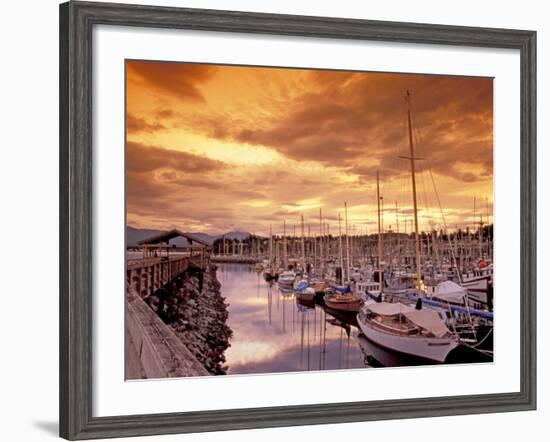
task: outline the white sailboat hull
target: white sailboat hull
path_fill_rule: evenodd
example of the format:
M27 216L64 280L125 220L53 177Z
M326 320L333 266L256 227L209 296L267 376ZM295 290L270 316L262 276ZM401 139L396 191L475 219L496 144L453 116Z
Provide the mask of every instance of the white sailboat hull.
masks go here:
M435 338L402 336L381 331L367 324L361 320L360 315L357 315L357 321L359 326L367 338L378 345L397 352L417 357L436 362L444 362L451 351L458 346L457 342L451 338Z
M463 277L462 286L468 289L479 290L487 290L488 286L488 282L490 278L489 276L481 276L477 277Z
M292 287L296 279L296 275L294 274L290 274L280 273L279 276L278 281L279 285L282 285Z

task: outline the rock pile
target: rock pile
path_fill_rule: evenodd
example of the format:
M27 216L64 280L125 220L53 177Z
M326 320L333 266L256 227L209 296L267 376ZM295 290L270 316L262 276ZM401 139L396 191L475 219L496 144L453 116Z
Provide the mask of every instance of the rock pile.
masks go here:
M215 264L210 264L205 271L195 267L191 267L181 274L173 281L168 283L145 299L164 322L172 327L177 335L187 347L211 374L226 374L224 351L230 346L229 341L232 335L232 330L227 326L228 306L225 302L225 298L221 296L220 284L216 277L216 268Z

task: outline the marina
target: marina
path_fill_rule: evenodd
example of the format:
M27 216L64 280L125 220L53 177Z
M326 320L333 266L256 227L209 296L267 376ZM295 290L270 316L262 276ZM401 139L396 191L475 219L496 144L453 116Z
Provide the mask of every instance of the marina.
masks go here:
M356 270L359 281L350 285L356 295L358 287L370 287L371 291L366 290L357 295L357 308L330 303L331 282L321 284L318 276L311 285L307 279L307 273L300 273L299 263L292 282L280 283L266 277L262 259L255 259L256 264L240 262L237 254L235 262L211 263L206 265L216 267L215 273L227 310L225 323L231 331L230 345L219 354L223 362L223 374L269 373L409 366L442 363L490 362L492 358L492 316L488 310L479 310L460 307L458 303L445 304L435 299L425 299L425 309L431 305L430 314L437 316L436 310L453 313L458 310L460 314L484 315L491 320L474 326L481 332L477 340L464 336L463 342L444 325L448 348L443 347L436 336L424 344L437 352L409 354L391 340L380 339L380 327L375 327L374 334L365 329L364 314L360 307L370 306L394 308L400 306L404 313L414 314L417 298L409 294L399 298L402 303L376 303L372 288L379 287L379 283L367 283L362 280L367 278L357 265ZM407 325L392 312L399 332L410 336L404 347L414 347L415 323ZM140 261L150 269L151 261L139 257L139 252L129 252L131 265L128 276L136 288L136 266ZM199 262L187 252L172 252L171 262L186 262L196 266ZM349 294L336 292L344 300ZM482 340L484 345L476 350L476 345ZM154 286L149 289L153 294L157 291ZM341 274L337 266L333 273Z
M201 365L210 376L391 367L425 364L490 363L494 357L495 274L492 178L491 81L484 79L414 77L385 74L306 73L284 71L297 84L310 84L315 96L317 74L328 82L341 77L334 94L346 96L343 107L324 101L318 117L327 119L324 126L306 125L293 134L293 124L283 128L275 121L272 134L278 141L262 137L262 127L233 133L232 125L216 133L230 138L219 141L234 152L179 151L129 142L131 177L136 183L147 178L152 182L150 196L169 190L171 202L145 196L152 208L143 205L137 189L129 219L144 229L127 224L127 297L136 313L152 310L165 326L158 323L146 357L135 347L133 377L149 377L147 370L172 376L202 375L193 368ZM360 96L379 97L384 113L369 107L350 115L357 95L347 94L357 86L368 87L377 81L385 87ZM173 355L174 335L192 363L149 360L154 355ZM458 92L463 80L479 92L470 98L480 109L457 108L464 98ZM137 325L127 339L132 342L150 342L139 336L143 314L136 315ZM315 107L297 111L301 122L318 113ZM474 125L463 140L457 137L457 127ZM341 139L329 128L349 124ZM252 83L258 80L243 67L242 72ZM196 134L183 130L182 134L195 141ZM380 149L371 134L382 140ZM415 84L414 99L408 84ZM432 87L441 89L434 97Z

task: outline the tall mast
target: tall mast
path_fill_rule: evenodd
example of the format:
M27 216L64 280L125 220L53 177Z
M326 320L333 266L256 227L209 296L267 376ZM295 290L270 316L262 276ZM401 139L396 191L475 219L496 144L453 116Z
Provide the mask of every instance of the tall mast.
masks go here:
M322 210L323 209L319 208L319 225L320 233L319 242L320 262L319 268L322 276L324 272L323 271L324 266L323 257L323 233L322 214Z
M480 206L479 213L480 219L479 223L478 232L478 239L479 255L479 259L483 261L483 224L483 213L481 208Z
M350 246L349 239L348 224L347 203L346 201L345 204L345 223L346 245L346 262L347 280L349 283L350 279Z
M273 244L272 227L270 223L270 228L269 233L270 237L269 244L269 265L270 271L272 270L273 266Z
M413 203L414 217L415 239L416 270L417 290L419 290L421 286L421 273L420 250L419 236L418 219L417 197L416 188L415 165L414 148L411 118L411 93L407 90L406 96L407 106L408 134L409 139L411 175L412 183Z
M304 229L304 219L302 214L301 216L301 258L302 272L305 272L305 248Z
M293 224L293 235L291 245L292 243L291 250L291 257L296 257L296 224Z
M286 228L286 220L284 220L283 229L283 255L284 269L285 271L288 269L287 258L287 247Z
M338 215L338 219L339 239L339 260L340 268L343 275L344 270L343 263L342 238L341 221L341 216L339 211ZM343 283L343 276L341 282L339 283Z
M327 259L330 255L330 251L331 249L330 242L331 244L330 237L330 223L325 223L325 234L327 238L326 239L326 253Z
M312 252L311 241L311 234L310 225L308 222L307 227L307 255L310 256ZM313 261L314 266L315 265L315 261Z
M384 291L383 290L383 282L382 261L382 255L383 251L382 247L381 216L381 210L380 203L381 199L380 195L379 176L379 171L377 170L376 180L377 186L377 204L378 226L378 274L379 278L380 292Z
M401 242L399 232L399 219L398 204L396 199L395 204L396 225L396 226L397 244L396 243L397 251L397 263L398 267L400 265L401 257Z
M396 199L395 203L395 207L396 223L396 230L395 228L396 233L399 233L399 219L398 204Z
M487 196L486 199L486 217L488 226L487 239L487 248L486 246L487 252L487 257L490 258L491 256L490 245L491 239L490 230L489 226L491 225L491 221L489 215L489 201Z

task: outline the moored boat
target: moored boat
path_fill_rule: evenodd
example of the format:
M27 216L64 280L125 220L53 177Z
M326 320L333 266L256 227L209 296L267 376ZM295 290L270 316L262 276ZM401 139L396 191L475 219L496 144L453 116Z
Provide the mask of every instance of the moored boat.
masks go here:
M298 300L303 301L310 302L314 300L316 293L314 289L310 286L307 280L301 280L295 284L295 292Z
M349 291L343 292L337 290L333 290L333 291L326 293L324 297L324 302L326 306L330 308L335 310L339 310L358 313L360 309L361 305L361 297L357 294Z
M312 281L310 285L311 289L312 287L316 294L324 294L325 290L328 288L328 284L323 281Z
M459 345L459 338L451 332L437 312L425 309L419 309L405 304L380 302L366 304L357 316L358 325L367 338L379 345L399 353L418 357L435 362L444 362L448 354Z
M274 269L265 269L264 272L264 279L267 281L277 281L277 280L279 276L278 272L273 270Z
M278 284L284 286L293 287L293 285L296 279L296 274L294 271L288 270L289 271L284 271L279 274L278 279Z

